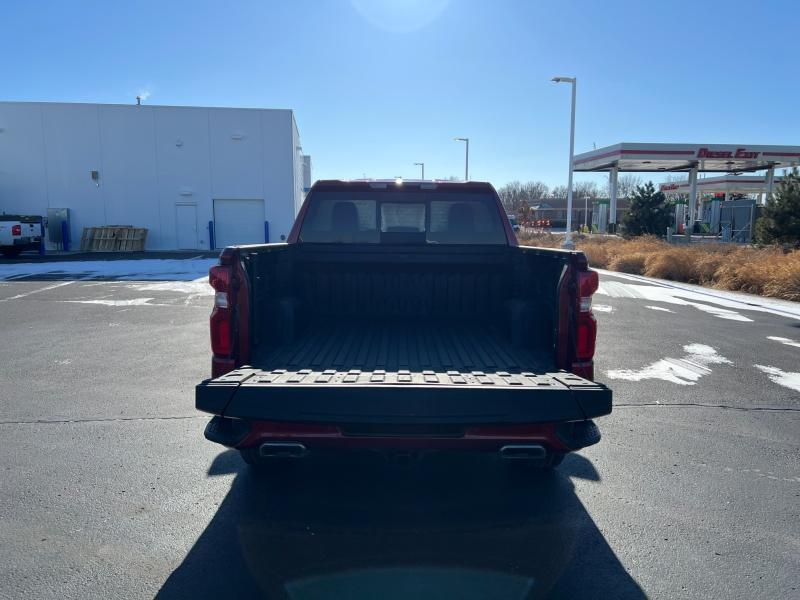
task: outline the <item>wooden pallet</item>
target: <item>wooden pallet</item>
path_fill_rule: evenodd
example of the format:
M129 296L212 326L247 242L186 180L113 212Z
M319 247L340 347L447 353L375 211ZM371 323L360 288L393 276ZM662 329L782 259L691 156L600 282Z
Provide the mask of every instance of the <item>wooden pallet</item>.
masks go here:
M144 251L148 228L138 228L128 225L112 225L100 227L84 227L81 243L81 251L102 252L133 252Z

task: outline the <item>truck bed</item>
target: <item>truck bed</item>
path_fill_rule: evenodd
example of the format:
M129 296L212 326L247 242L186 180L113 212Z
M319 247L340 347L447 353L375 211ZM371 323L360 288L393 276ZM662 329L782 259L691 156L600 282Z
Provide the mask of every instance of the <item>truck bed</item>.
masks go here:
M553 370L552 360L543 353L538 355L526 349L512 347L505 338L490 326L461 323L403 321L346 322L336 319L331 323L319 323L307 329L308 333L300 336L292 343L267 352L259 352L253 359L253 364L264 370L271 383L291 382L311 385L337 383L357 375L364 383L469 384L491 384L533 385L535 376Z
M197 408L218 414L249 419L295 420L352 423L360 422L411 423L510 423L584 419L610 412L610 392L603 386L555 368L549 356L511 345L507 338L488 325L465 322L391 320L364 322L333 319L314 323L290 343L254 354L251 364L197 386Z

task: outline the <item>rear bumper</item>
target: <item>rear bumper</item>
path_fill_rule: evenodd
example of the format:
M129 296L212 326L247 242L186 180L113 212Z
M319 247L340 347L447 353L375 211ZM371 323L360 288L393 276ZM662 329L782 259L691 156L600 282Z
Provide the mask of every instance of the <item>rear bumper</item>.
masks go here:
M267 442L298 442L310 451L333 450L435 450L496 452L507 444L534 443L546 447L549 451L566 452L580 449L597 443L600 439L600 431L592 420L585 420L556 423L541 423L520 425L451 427L425 427L411 426L368 428L357 426L308 423L292 423L268 421L254 421L214 416L206 427L205 436L208 440L231 448L246 449L258 447Z

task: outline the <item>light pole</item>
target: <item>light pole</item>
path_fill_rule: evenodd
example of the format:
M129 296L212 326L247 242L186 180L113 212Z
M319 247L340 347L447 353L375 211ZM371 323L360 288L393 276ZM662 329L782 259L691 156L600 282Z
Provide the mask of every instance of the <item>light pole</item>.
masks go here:
M415 162L414 165L416 166L420 166L421 168L421 179L424 180L425 178L425 163L423 162Z
M567 249L573 249L574 245L571 238L572 210L573 188L572 182L573 178L574 137L575 124L576 86L576 78L572 77L564 77L556 76L550 80L556 83L561 83L563 82L572 84L571 119L570 138L569 164L568 183L567 214L567 222L565 238L562 246Z
M466 144L465 171L465 181L469 181L469 138L456 137L454 140L455 141L465 142Z

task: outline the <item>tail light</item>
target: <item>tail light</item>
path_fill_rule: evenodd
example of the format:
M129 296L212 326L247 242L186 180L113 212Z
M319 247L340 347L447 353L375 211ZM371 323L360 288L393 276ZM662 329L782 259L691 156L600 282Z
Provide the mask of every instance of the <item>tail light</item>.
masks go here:
M576 335L575 358L577 362L573 364L572 372L589 379L593 379L593 366L592 361L595 351L597 328L596 320L592 312L592 295L598 290L599 280L597 271L586 270L579 273L579 309L576 328Z
M210 320L211 342L212 352L218 356L230 356L233 352L233 337L231 295L232 270L230 266L217 265L212 267L209 272L209 283L215 291L215 301Z
M15 236L20 236L22 233L20 224L16 224L12 226L11 231L12 235Z

